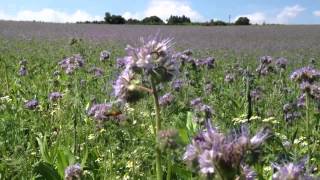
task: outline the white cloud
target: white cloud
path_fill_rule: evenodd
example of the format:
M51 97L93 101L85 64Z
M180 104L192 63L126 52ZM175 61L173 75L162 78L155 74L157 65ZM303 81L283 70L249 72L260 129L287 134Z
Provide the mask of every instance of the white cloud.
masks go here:
M320 17L320 10L316 11L315 12L314 10L313 15L316 16Z
M299 5L296 5L292 6L288 6L283 8L280 12L275 15L267 14L263 12L258 12L241 15L236 16L236 17L234 20L234 21L240 17L247 17L249 18L251 23L254 24L261 24L265 22L268 23L281 23L279 24L287 23L291 20L297 17L302 12L306 9L305 8ZM319 11L319 15L320 17L320 13Z
M199 13L191 8L187 1L181 0L151 0L151 1L148 6L147 9L142 12L133 13L129 12L126 12L122 15L126 18L132 18L141 19L145 17L151 16L155 16L154 15L159 17L163 20L167 20L171 15L177 15L181 16L184 15L188 17L193 21L203 21L204 17Z
M283 9L277 16L276 18L277 22L282 23L288 23L289 20L294 18L298 16L299 14L305 10L305 8L304 8L299 5L296 5L292 6L288 6Z
M261 12L257 12L250 14L240 15L234 18L234 21L238 19L240 17L246 17L250 19L250 23L253 24L261 24L267 21L267 18L265 14Z
M84 11L78 10L73 13L68 13L47 8L38 11L24 10L17 13L16 15L12 16L0 11L0 19L7 20L29 21L33 21L34 20L38 21L51 22L71 22L84 21L89 20L87 21L97 20L101 20L102 18L98 16L93 16Z

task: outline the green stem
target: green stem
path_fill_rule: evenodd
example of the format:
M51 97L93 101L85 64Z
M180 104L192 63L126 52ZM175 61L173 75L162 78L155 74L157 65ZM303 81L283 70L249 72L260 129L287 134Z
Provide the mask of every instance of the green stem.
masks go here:
M167 161L168 165L167 164L168 168L167 173L166 180L171 180L171 173L172 167L171 158L171 154L169 153Z
M162 180L162 176L161 159L161 151L159 148L159 143L158 134L161 129L161 124L160 111L160 107L158 99L158 94L156 89L156 85L153 78L151 76L151 84L153 93L154 101L154 105L156 113L156 136L155 134L156 142L156 172L157 180Z
M308 151L308 164L310 163L311 155L310 142L311 144L310 137L310 96L307 92L306 97L306 121L307 121L306 125L307 135Z

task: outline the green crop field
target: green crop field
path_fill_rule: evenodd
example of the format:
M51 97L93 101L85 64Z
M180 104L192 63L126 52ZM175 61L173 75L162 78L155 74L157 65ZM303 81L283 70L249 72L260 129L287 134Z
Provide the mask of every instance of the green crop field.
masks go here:
M55 24L0 22L0 179L157 179L253 179L315 179L319 178L320 154L320 67L319 26L273 26L227 27L120 26L75 24Z

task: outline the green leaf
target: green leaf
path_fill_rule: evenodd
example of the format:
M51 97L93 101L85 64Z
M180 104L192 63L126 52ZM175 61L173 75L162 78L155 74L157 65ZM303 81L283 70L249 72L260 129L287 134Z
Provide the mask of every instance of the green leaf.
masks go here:
M41 177L38 177L35 179L40 180L62 180L62 178L52 165L48 163L44 162L39 162L34 166L33 170L35 174L41 175Z

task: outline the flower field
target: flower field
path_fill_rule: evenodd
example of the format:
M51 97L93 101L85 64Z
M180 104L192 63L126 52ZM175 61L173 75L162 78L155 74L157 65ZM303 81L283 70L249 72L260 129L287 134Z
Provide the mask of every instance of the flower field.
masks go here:
M319 179L320 175L320 34L320 26L252 26L246 27L148 26L65 24L0 22L0 179L144 179L248 179L269 179L280 180Z

